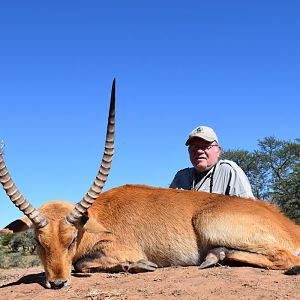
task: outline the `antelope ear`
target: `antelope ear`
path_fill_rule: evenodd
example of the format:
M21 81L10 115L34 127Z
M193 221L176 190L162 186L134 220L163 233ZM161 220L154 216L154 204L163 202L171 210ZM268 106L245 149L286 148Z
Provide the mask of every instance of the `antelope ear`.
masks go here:
M32 222L30 221L28 217L24 216L19 219L16 220L7 225L2 231L1 229L1 233L16 233L25 231L31 229L33 226Z
M81 218L81 228L86 231L90 233L98 234L102 234L106 236L111 235L111 232L106 229L103 225L93 218L85 215L84 214Z

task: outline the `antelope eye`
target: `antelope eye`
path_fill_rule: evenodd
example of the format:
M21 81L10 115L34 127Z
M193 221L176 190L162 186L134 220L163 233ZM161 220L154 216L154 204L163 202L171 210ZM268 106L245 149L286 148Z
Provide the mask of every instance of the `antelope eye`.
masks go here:
M77 236L75 237L74 237L71 243L68 248L69 251L75 244L77 240Z

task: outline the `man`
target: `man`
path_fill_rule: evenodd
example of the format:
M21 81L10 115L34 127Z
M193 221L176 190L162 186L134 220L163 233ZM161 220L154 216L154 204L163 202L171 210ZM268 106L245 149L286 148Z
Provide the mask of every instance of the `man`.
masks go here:
M199 126L190 133L186 145L188 148L190 160L194 168L188 168L178 171L169 187L172 188L201 191L229 195L234 195L249 198L254 198L249 181L242 169L234 162L229 160L219 160L221 153L221 147L218 142L218 138L213 129L206 126Z

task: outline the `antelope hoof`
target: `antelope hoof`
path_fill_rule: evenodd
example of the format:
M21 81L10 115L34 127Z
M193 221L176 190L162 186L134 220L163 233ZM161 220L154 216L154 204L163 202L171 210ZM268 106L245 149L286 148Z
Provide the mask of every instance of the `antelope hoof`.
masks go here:
M209 251L205 259L199 267L201 269L202 269L216 265L217 263L225 260L227 255L228 251L225 247L216 247L218 248L214 248Z
M155 271L158 267L156 264L151 262L147 260L142 259L134 263L124 263L123 266L123 270L130 273L139 273L144 272Z
M287 275L299 275L300 273L300 264L299 266L295 266L288 270L283 274Z

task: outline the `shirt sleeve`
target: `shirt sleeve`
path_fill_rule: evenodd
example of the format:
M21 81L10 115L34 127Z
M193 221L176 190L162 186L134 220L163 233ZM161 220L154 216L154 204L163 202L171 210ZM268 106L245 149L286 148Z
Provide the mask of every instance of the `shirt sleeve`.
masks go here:
M192 178L191 173L189 168L187 168L177 172L169 187L171 188L178 189L190 190L191 188L192 182Z
M254 198L249 180L243 171L238 165L233 162L229 162L231 163L221 163L220 168L224 169L225 176L222 176L228 180L227 185L227 190L226 194L239 196L241 197L250 198Z

